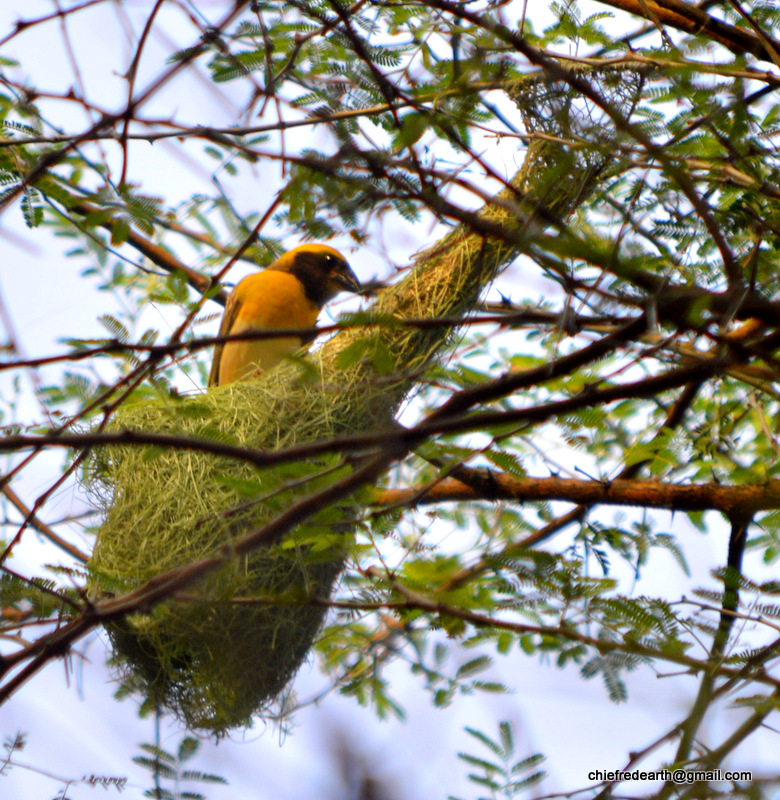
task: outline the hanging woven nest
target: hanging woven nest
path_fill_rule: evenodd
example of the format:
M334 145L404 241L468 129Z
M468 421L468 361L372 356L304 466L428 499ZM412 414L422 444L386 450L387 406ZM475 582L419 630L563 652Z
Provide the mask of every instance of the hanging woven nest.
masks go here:
M349 553L358 506L358 500L347 498L309 518L279 543L225 559L222 568L144 613L134 614L107 625L116 664L128 686L175 713L190 728L219 734L250 722L253 715L268 707L286 686L306 656L323 620L322 599L328 597ZM166 571L229 550L231 541L259 527L306 495L350 473L339 453L262 469L241 461L195 450L125 445L102 448L90 465L90 481L106 510L90 564L92 592L121 594ZM344 330L321 348L307 371L288 363L254 381L215 388L198 395L125 406L116 416L113 428L205 438L266 452L372 430L387 424L424 369L446 345L452 331L444 325L424 329L396 325ZM523 246L518 237L495 237L460 226L420 258L404 280L380 293L374 307L378 319L454 317L469 311L484 288ZM563 214L593 188L602 168L583 158L569 163L569 181L563 186L554 168L561 145L538 142L529 149L525 165L506 190L476 216L491 228L516 232L542 204L548 214ZM523 93L514 85L512 94L519 103Z

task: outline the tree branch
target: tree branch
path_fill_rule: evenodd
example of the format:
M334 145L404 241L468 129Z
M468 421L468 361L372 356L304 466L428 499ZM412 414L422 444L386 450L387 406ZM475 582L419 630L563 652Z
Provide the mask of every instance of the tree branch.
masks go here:
M433 482L429 486L400 489L389 489L380 491L374 501L376 505L406 505L411 499L416 507L444 502L490 501L541 502L550 500L575 503L583 507L602 505L634 506L684 512L715 510L731 515L780 508L780 481L771 481L758 484L725 485L717 483L677 484L629 479L587 481L554 477L542 478L520 478L486 469L478 469L469 471L481 479L478 485L461 481L453 478Z

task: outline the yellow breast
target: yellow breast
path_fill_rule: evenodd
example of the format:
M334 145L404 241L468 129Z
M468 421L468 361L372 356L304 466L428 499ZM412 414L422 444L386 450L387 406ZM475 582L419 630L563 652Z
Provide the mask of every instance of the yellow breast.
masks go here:
M306 297L301 282L291 273L275 270L266 270L244 278L235 288L228 302L223 325L226 329L221 334L249 331L302 329L312 327L316 324L319 308ZM287 356L296 352L303 345L300 336L291 336L251 341L226 343L215 357L219 359L216 369L216 384L222 385L235 381L250 379L260 373L271 369L278 364Z

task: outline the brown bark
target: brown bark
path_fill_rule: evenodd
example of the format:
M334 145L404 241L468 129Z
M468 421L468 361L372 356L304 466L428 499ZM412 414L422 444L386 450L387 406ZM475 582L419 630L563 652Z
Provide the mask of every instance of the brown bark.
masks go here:
M476 482L465 483L452 478L439 481L428 486L385 490L377 494L376 505L425 505L450 501L503 500L526 502L555 500L589 506L602 504L635 506L686 512L710 510L719 510L729 517L749 515L757 511L780 508L780 481L770 481L760 484L725 485L713 483L691 484L674 484L657 481L618 480L610 481L588 481L555 477L543 478L519 478L486 470L474 470L482 476L478 486Z

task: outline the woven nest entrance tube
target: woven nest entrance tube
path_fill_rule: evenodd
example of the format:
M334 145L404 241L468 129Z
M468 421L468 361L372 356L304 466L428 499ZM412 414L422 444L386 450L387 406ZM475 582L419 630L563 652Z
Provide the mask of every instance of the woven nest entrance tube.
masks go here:
M115 661L127 685L174 712L189 728L219 734L245 724L274 701L301 665L323 620L323 606L311 603L310 598L327 598L350 550L352 527L360 509L349 498L312 516L277 544L224 560L222 568L145 613L134 614L107 626ZM92 480L107 509L90 564L92 591L118 594L137 587L163 572L215 554L240 535L257 528L303 496L345 476L350 469L337 454L261 470L236 460L191 450L114 445L99 451L92 463ZM296 365L284 365L256 381L220 387L199 395L126 406L116 416L115 428L212 439L258 450L277 450L378 428L390 419L413 386L411 380L444 349L452 332L443 326L426 330L399 326L345 330L323 346L313 361L314 379L301 380ZM451 317L470 311L485 285L520 251L522 244L514 234L502 239L461 226L423 255L403 281L381 293L374 307L379 318ZM549 213L561 214L590 191L599 173L588 162L572 163L566 192L556 178L555 195L546 197L544 178L554 157L543 155L544 143L529 148L526 164L506 190L475 217L514 233L543 202ZM376 376L370 355L379 346L395 360L397 374ZM344 370L337 366L340 352L361 340L368 357Z

